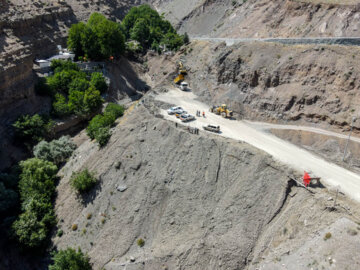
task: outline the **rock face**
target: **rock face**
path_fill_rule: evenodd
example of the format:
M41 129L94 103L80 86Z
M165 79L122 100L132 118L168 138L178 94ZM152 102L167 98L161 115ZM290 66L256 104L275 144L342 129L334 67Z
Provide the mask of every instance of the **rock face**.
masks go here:
M259 120L274 121L285 123L291 121L304 121L321 126L344 130L348 130L353 115L359 115L359 71L357 65L360 49L355 46L297 45L288 45L258 42L237 44L226 48L225 43L210 43L202 41L197 41L184 51L176 56L171 61L163 62L161 68L158 67L163 58L154 59L149 61L150 71L160 77L162 73L169 74L175 69L175 63L180 57L190 72L187 78L193 91L209 104L228 103L237 114L238 119L242 117ZM171 78L158 78L157 81L170 82ZM360 128L358 120L355 124L356 130Z

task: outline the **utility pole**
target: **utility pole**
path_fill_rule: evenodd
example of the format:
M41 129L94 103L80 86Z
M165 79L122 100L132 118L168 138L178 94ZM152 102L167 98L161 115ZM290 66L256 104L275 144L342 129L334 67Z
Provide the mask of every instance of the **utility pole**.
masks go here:
M353 115L352 119L350 132L348 137L344 151L344 153L342 161L344 162L345 160L345 158L349 142L351 134L353 129L353 125L356 120L356 117L354 116Z

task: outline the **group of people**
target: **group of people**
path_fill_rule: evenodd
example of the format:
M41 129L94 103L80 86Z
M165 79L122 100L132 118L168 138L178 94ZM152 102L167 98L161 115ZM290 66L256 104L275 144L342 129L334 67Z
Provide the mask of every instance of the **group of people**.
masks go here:
M199 117L201 117L201 111L199 110L196 111L196 116ZM205 113L203 110L202 115L204 117L205 117Z

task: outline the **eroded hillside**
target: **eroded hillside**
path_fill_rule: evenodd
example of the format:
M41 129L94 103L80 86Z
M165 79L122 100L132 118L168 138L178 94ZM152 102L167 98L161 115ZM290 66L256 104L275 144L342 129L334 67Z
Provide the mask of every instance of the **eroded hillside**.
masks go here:
M357 227L349 213L354 210L350 202L339 201L339 212L320 211L333 203L328 201L329 195L320 190L314 195L301 188L297 188L289 177L292 173L262 152L245 144L219 138L201 132L200 136L190 134L182 128L155 117L141 104L129 114L113 129L114 133L108 145L100 151L94 142L86 140L79 148L74 156L60 172L62 179L59 185L56 203L56 211L60 221L58 227L65 232L61 237L53 237L56 248L80 247L89 253L95 269L126 269L131 266L137 269L233 269L256 269L260 265L281 265L274 259L284 257L284 249L292 253L306 243L312 248L316 248L310 239L317 234L321 240L325 231L331 230L335 237L340 233L339 228L332 224L341 216L346 217L344 221L351 230ZM96 171L99 182L97 187L85 197L79 197L71 188L68 181L73 172L85 168ZM331 249L334 260L352 251L347 248L338 253L332 243L306 260L317 260L320 265L328 265L326 254ZM348 245L357 245L358 236L349 237ZM342 261L339 265L350 266L356 262L356 257L346 262ZM147 108L153 108L152 98L148 96L145 103ZM135 241L140 238L145 239L145 246L140 248ZM301 255L294 255L297 260ZM75 223L78 229L73 230Z

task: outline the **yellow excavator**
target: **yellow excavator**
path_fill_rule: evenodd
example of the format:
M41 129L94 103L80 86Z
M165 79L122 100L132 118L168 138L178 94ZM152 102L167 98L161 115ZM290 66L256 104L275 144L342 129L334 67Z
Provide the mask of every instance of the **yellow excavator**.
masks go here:
M180 62L182 61L178 62L178 76L174 79L174 83L176 84L180 84L185 79L185 75L187 75L187 71L184 67L182 62Z
M233 112L230 110L228 108L226 104L222 104L221 106L214 106L210 108L210 112L212 112L218 115L220 115L225 118L231 118L233 116Z

